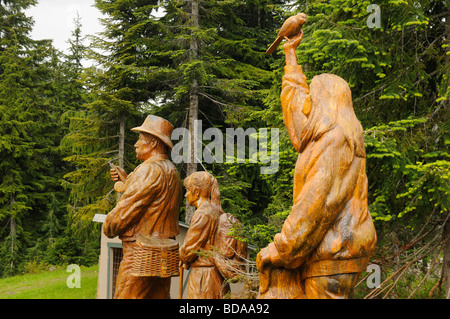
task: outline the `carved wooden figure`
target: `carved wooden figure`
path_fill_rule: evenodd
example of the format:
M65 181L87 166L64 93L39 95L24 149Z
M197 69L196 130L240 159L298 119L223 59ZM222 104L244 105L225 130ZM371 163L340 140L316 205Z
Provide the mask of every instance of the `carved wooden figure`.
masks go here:
M307 21L307 17L303 12L294 16L288 18L283 24L279 31L275 40L266 52L268 55L273 53L280 44L282 40L297 36L300 32L303 25Z
M197 208L193 215L190 225L183 244L180 248L180 257L181 263L185 269L191 268L188 284L188 299L221 299L229 290L229 286L224 279L235 276L234 271L241 267L240 257L245 257L247 247L228 234L232 224L238 222L233 216L224 212L221 206L218 182L209 172L201 171L189 175L184 182L186 189L186 198L190 205Z
M110 238L119 236L123 245L123 259L119 268L114 298L141 298L164 299L169 298L170 284L170 277L165 278L156 276L150 277L137 276L133 274L133 260L136 254L141 248L138 244L139 238L144 243L157 241L166 242L174 238L179 232L178 219L182 197L182 188L180 176L174 165L168 158L168 153L173 146L170 138L173 127L169 122L160 117L149 115L141 126L131 130L139 133L139 139L134 146L136 150L136 157L143 162L128 176L122 168L111 169L111 176L114 181L125 180L124 185L119 188L123 193L115 208L107 214L103 227L104 234Z
M326 74L315 76L308 87L306 78L297 62L295 51L303 36L303 30L297 36L292 36L283 46L286 58L285 74L282 80L281 102L284 122L293 145L299 154L295 168L292 210L282 228L281 232L275 235L273 242L259 252L257 259L257 266L260 276L260 298L350 298L361 272L365 270L376 243L376 233L367 203L368 183L366 173L366 157L361 125L355 115L352 104L351 91L346 81L336 75Z

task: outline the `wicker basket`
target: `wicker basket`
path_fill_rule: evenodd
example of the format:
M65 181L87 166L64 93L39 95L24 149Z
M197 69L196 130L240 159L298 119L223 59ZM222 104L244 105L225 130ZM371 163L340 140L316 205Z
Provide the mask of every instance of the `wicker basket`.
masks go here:
M179 276L179 246L178 242L172 239L162 239L154 237L137 236L136 241L138 246L135 252L131 272L133 276L156 277L168 278L167 277Z

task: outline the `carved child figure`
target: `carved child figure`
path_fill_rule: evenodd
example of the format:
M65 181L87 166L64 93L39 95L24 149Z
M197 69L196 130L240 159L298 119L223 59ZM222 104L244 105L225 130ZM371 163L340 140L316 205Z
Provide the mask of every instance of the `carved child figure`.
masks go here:
M188 299L221 299L229 290L228 285L224 284L224 278L215 264L212 256L207 252L212 252L214 248L214 243L219 226L220 218L224 213L221 206L219 188L217 180L208 172L202 171L193 173L186 178L184 182L187 191L185 196L190 205L197 208L192 217L190 225L183 244L180 248L180 259L183 267L187 269L191 268L188 284Z
M368 184L366 173L366 157L361 125L355 115L352 104L351 91L346 81L336 75L326 74L313 77L309 88L301 66L297 64L295 50L304 36L302 30L298 35L288 40L283 47L286 58L285 74L282 81L281 101L284 121L292 144L299 154L294 173L293 207L280 232L275 235L273 242L259 252L256 263L260 274L260 298L351 298L354 287L361 273L366 267L376 244L376 235L367 200Z

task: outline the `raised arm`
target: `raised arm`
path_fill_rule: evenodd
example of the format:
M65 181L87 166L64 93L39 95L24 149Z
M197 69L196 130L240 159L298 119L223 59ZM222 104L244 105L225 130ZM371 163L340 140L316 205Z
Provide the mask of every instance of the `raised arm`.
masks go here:
M298 65L295 50L303 38L303 31L297 36L297 37L286 42L283 46L286 58L285 75L283 76L282 83L281 102L283 113L283 119L291 141L297 151L300 149L300 133L305 121L311 110L311 98L309 94L309 87L306 81L306 77L302 71L302 67Z

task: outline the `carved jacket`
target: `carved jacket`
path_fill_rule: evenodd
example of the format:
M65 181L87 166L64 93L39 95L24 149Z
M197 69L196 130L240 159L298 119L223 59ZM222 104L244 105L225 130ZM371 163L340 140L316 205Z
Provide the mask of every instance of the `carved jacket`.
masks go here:
M219 210L215 208L209 203L205 203L198 208L194 213L187 233L183 244L180 248L180 259L194 267L205 267L214 266L214 264L211 257L201 253L202 250L206 252L212 249L218 228L219 220L221 214Z
M119 236L122 241L134 241L138 234L146 236L155 236L161 238L171 238L176 236L179 232L178 218L182 199L182 188L179 174L172 162L165 156L157 155L148 159L142 163L131 173L128 176L125 183L125 190L116 206L112 211L108 213L103 225L103 231L106 236L110 238Z
M299 153L294 176L294 200L292 209L279 234L275 235L270 254L279 266L290 269L302 267L303 278L344 273L360 272L364 270L376 244L376 234L372 219L369 213L367 200L368 186L365 157L358 156L351 148L339 126L334 127L326 133L302 146L296 120L305 103L314 103L314 96L310 96L309 88L300 66L286 66L281 96L285 123L292 142Z

